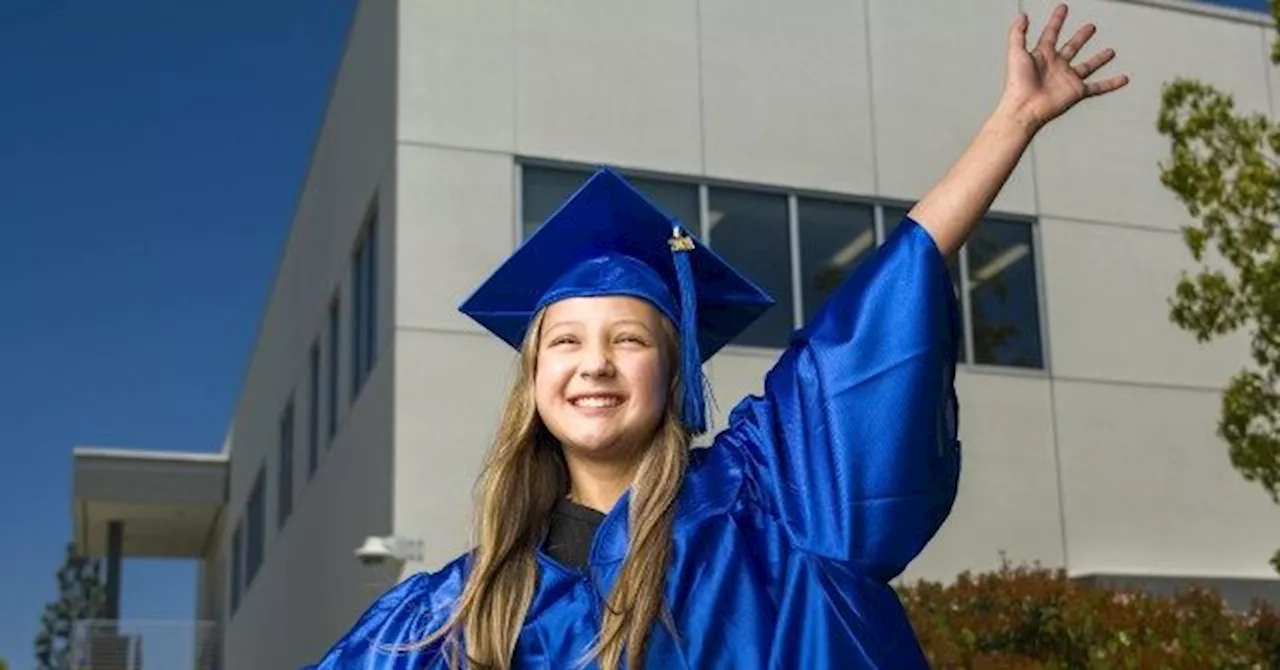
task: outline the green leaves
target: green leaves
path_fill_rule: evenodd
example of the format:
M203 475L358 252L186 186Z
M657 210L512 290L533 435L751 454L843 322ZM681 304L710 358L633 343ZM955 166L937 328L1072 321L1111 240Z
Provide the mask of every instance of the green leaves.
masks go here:
M76 622L99 617L105 604L105 585L101 577L99 562L76 555L73 545L68 545L63 563L58 570L56 576L59 593L58 599L48 604L41 617L42 630L35 639L34 648L38 670L62 670L69 667L70 645Z
M1064 571L1032 566L1012 566L1006 561L999 570L980 574L963 573L949 586L927 581L899 587L898 594L933 668L1045 668L1098 670L1120 668L1236 668L1275 667L1280 658L1280 616L1263 602L1246 612L1231 612L1217 593L1191 587L1171 597L1159 597L1133 590L1089 586L1070 579Z
M1238 112L1233 97L1203 82L1178 77L1163 88L1156 129L1169 140L1169 157L1159 164L1161 183L1178 197L1193 220L1182 228L1182 238L1198 270L1181 274L1169 302L1171 321L1205 343L1239 332L1247 337L1252 365L1241 370L1229 381L1222 399L1217 433L1224 441L1231 461L1245 479L1261 486L1280 505L1280 126L1264 115ZM1280 21L1280 0L1272 0L1273 15ZM1273 50L1273 62L1280 63L1280 43L1278 39ZM1279 553L1271 564L1280 572Z

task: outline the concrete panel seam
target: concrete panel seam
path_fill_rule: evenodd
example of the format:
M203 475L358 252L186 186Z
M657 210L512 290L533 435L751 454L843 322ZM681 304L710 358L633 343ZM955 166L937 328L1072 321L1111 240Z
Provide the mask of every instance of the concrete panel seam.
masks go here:
M1199 385L1158 382L1152 382L1063 375L1056 375L1050 378L1054 381L1086 384L1170 391L1182 391L1212 394L1219 394L1223 392L1223 388Z
M1182 234L1180 230L1148 224L1143 224L1119 221L1109 221L1056 213L1048 211L1042 211L1039 216L1041 220L1045 219L1086 225L1116 228L1180 236Z
M872 0L862 0L864 19L864 27L863 40L866 52L867 90L871 93L866 96L868 108L868 124L871 131L870 154L872 169L872 192L877 196L882 195L882 191L879 174L881 168L878 155L878 141L879 136L875 111L875 83L871 29L871 15L870 4Z
M704 68L704 39L702 21L702 0L695 0L695 23L697 47L696 52L698 112L698 125L700 158L699 173L705 175L707 170L706 112L705 105Z
M428 326L398 325L394 328L398 331L443 335L463 335L471 337L487 339L492 339L492 336L487 332L475 330L453 329Z
M515 155L510 151L444 143L439 142L397 138L396 142L397 146L403 146L459 152L465 152L495 156L511 157Z

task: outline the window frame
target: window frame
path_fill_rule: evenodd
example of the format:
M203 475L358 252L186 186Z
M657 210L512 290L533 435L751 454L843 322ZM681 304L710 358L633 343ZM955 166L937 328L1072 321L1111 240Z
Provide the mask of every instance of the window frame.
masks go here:
M376 195L371 201L362 222L351 256L351 277L353 305L348 344L350 353L351 379L350 402L354 404L368 379L376 359L378 248L379 207Z
M308 481L313 478L319 467L320 430L321 426L319 418L321 386L321 346L318 337L309 349L308 360L307 436L308 458Z
M228 567L230 574L228 578L229 597L228 617L234 617L242 602L244 569L244 518L240 517L237 521L232 533L230 545L230 559Z
M277 426L277 462L278 466L277 477L277 530L283 529L292 515L293 507L296 434L296 409L294 397L291 393L282 410Z
M328 306L326 321L326 336L328 347L328 355L326 363L326 448L330 448L338 432L341 385L341 288L334 291Z
M266 477L267 471L266 464L264 461L260 466L246 504L245 560L244 591L248 592L265 563L266 547Z
M874 212L876 247L882 246L891 225L885 218L886 209L893 208L909 211L914 202L906 200L759 184L735 180L668 174L642 169L615 168L626 177L697 186L699 196L699 239L710 240L709 247L715 249L709 228L709 193L711 188L723 188L786 196L788 202L791 273L792 328L800 328L804 322L803 278L805 268L801 266L800 240L803 236L803 224L799 216L799 202L805 198L872 207ZM957 302L961 310L963 359L957 366L973 371L1024 376L1046 377L1051 374L1052 366L1042 242L1039 217L1035 215L992 210L983 217L1029 226L1031 240L1037 327L1040 346L1040 367L1024 367L975 362L972 303L969 293L968 244L956 251L959 289ZM563 170L583 172L587 177L596 169L593 164L517 156L513 166L514 191L512 220L514 240L517 247L524 241L523 205L526 170ZM722 351L730 354L774 358L785 346L785 342L771 348L730 342Z

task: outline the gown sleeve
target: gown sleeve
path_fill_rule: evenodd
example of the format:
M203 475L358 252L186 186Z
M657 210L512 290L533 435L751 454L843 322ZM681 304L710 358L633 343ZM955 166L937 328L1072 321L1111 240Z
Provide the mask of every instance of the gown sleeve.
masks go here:
M441 651L442 645L438 640L429 645L422 643L446 621L451 611L450 606L457 592L456 585L444 574L419 573L404 580L379 597L344 635L335 642L318 662L304 666L301 670L444 670L447 666L447 653Z
M907 217L876 252L845 279L810 323L796 331L789 346L765 378L763 394L746 398L731 411L727 428L716 438L718 445L738 451L744 474L743 490L781 530L791 546L839 562L860 573L886 582L896 577L930 540L950 513L957 491L960 461L954 380L961 323L954 289L944 259L929 233Z

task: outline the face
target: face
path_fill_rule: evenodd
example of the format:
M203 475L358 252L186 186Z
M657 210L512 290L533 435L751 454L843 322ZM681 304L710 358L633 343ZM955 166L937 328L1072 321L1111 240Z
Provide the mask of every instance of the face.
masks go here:
M561 300L547 308L542 323L536 365L535 388L537 408L544 423L570 455L603 460L633 457L635 449L649 441L663 417L666 408L669 362L663 339L662 314L646 301L628 297L592 297Z

